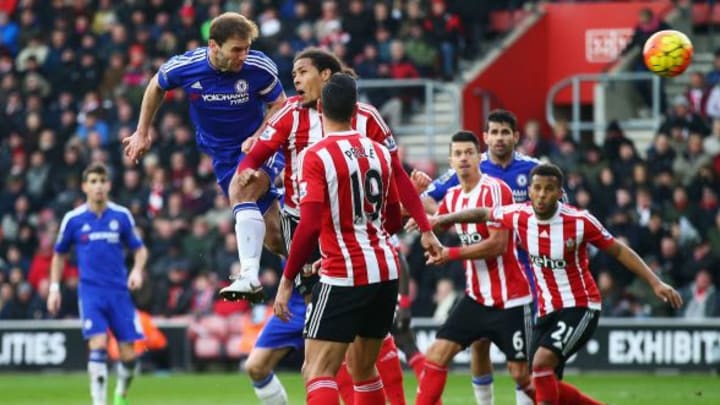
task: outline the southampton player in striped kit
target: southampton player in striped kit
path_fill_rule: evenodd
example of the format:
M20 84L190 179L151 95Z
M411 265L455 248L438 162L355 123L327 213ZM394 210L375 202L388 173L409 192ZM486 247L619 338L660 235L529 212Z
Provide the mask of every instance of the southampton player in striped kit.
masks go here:
M475 208L436 217L436 224L445 226L455 223L472 223L495 221L518 235L519 246L528 253L538 286L538 318L533 330L532 359L533 380L536 392L535 400L539 404L595 405L600 403L583 394L573 386L561 381L565 362L587 342L596 328L600 312L601 298L589 268L588 243L609 254L650 285L657 296L676 309L683 303L677 291L659 279L631 248L618 241L589 212L561 203L563 178L562 170L551 164L541 164L531 171L529 192L531 204L514 204L493 209Z
M479 165L482 173L503 180L512 190L514 202L521 203L528 200L529 172L541 162L536 159L515 151L515 147L520 138L516 117L511 111L496 109L488 114L483 140L488 150L483 154ZM472 384L477 405L493 405L493 382L492 365L490 357L490 341L480 340L471 344L471 360ZM459 180L453 168L435 180L422 195L424 205L428 213L436 213L437 205L443 198L449 189L459 184ZM523 251L518 251L519 256L534 296L536 291L532 274L527 257ZM521 386L516 386L516 405L532 405L532 399L526 396Z
M315 285L305 324L305 363L303 367L307 403L311 405L339 404L338 388L334 378L346 354L353 365L354 404L359 405L386 403L383 386L374 366L382 343L391 328L397 299L399 265L396 251L390 241L390 234L401 228L400 205L394 180L390 153L385 147L352 129L351 121L355 111L357 98L356 83L348 74L334 73L322 88L323 128L326 137L305 150L301 158L301 173L298 185L301 215L292 243L287 263L274 304L275 314L282 319L289 319L288 302L293 290L293 281L302 269L319 238L322 257L319 283Z
M322 112L317 103L323 86L333 74L345 70L336 56L322 49L309 48L296 55L292 74L298 95L289 98L283 107L270 119L259 139L238 168L240 175L240 184L256 175L255 169L277 150L283 150L286 162L284 177L285 201L282 214L283 234L288 246L299 221L299 157L305 149L324 138L321 116ZM272 371L285 354L298 346L297 341L302 335L302 324L295 321L287 324L279 323L274 317L265 327L245 365L260 398L276 397L286 398L285 392ZM397 148L390 130L373 106L359 102L351 120L351 126L362 135L384 144L391 154L394 169L401 166L396 154ZM402 370L393 339L389 336L384 342L377 366L383 381L388 398L393 405L405 404L402 382ZM347 371L343 368L338 376L341 392L346 402L351 401L353 394ZM310 294L312 285L318 278L297 276L296 284L301 294ZM403 203L416 208L414 212L424 218L420 201L413 191L402 197ZM295 295L290 306L296 320L304 316L304 306L297 302L299 298ZM404 170L393 170L393 176L398 183L411 184ZM432 232L428 232L423 238L434 239Z
M279 80L275 63L262 52L250 50L251 43L258 35L258 28L254 23L238 13L227 12L213 19L210 26L208 45L174 57L162 65L145 90L137 130L133 135L123 140L126 156L136 161L151 148L150 126L167 90L181 88L186 92L190 106L190 118L195 126L197 142L200 149L211 156L218 183L229 198L233 208L239 257L242 269L240 276L229 286L220 291L222 296L229 299L247 298L253 300L262 296L262 288L258 278L259 265L263 242L272 250L279 253L284 252L279 221L278 193L274 187L274 180L284 166L282 155L277 153L263 163L261 172L249 183L241 187L235 174L237 166L243 159L244 152L257 137L264 121L262 108L267 107L266 118L276 111L287 100Z
M80 276L78 292L83 337L87 340L89 350L88 369L91 396L94 405L105 405L108 376L107 363L107 330L111 330L118 341L120 360L117 365L117 383L114 398L114 405L126 405L129 386L137 371L136 355L133 346L135 341L143 338L141 327L129 290L139 289L142 285L144 268L147 261L147 250L135 230L135 222L128 209L109 201L110 182L107 168L100 164L92 164L82 173L82 189L87 198L87 202L67 213L62 220L51 264L50 275L51 284L47 302L48 311L53 315L60 309L61 297L59 284L62 271L71 248L75 246ZM125 267L125 251L126 247L133 252L133 269L128 273Z
M435 341L426 352L426 363L423 376L419 383L417 404L434 404L440 397L444 388L448 365L459 352L474 342L483 339L494 342L505 354L508 360L508 370L519 386L532 396L532 387L527 364L532 312L531 308L532 298L529 285L521 265L517 258L514 240L508 231L493 223L456 225L456 230L464 247L444 248L440 256L432 260L432 264L445 264L448 260L465 259L466 295L454 308L446 321L439 330ZM452 138L450 146L450 164L459 179L460 184L449 189L438 209L439 215L472 207L493 207L513 203L512 190L501 180L487 175L481 172L478 165L480 160L479 142L476 136L469 132L458 132Z

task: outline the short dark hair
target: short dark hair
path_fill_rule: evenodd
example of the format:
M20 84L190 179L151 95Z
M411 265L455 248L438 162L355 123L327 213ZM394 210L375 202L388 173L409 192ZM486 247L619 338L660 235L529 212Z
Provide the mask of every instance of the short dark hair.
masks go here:
M322 112L323 116L331 120L338 122L350 122L355 111L357 100L357 84L354 78L347 74L343 73L334 73L328 82L323 86L321 94Z
M83 171L82 176L82 182L86 182L90 174L96 174L102 176L107 177L109 172L106 166L102 163L95 162L91 164Z
M450 148L452 149L452 142L472 142L475 146L478 151L480 150L480 146L478 138L473 132L465 130L461 130L452 135L451 140L451 144Z
M211 22L209 32L209 39L213 40L221 45L230 38L236 37L242 40L254 41L259 35L259 31L257 25L252 21L243 15L235 12L226 12L214 18Z
M515 115L511 112L506 110L500 109L495 109L490 112L487 117L485 129L487 131L489 127L490 122L500 123L504 123L508 124L513 132L517 131L517 119Z
M530 176L531 182L534 176L542 176L555 177L558 182L558 186L562 188L564 177L562 170L557 166L551 163L543 163L536 166L530 171Z
M300 59L309 59L313 65L317 68L319 72L329 69L332 74L344 72L354 78L356 75L354 71L350 68L346 67L336 55L328 51L318 47L308 47L303 50L294 57L294 62L296 62Z

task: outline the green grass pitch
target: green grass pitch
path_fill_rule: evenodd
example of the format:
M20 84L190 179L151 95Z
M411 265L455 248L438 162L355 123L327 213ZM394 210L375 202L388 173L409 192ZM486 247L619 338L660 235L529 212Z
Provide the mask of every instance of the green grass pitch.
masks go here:
M597 399L613 404L660 405L720 404L720 377L708 375L593 374L570 375L566 379ZM190 374L183 373L164 376L142 375L133 382L129 399L132 405L189 405L258 404L246 376L232 373L216 374L212 373ZM75 404L90 404L86 375L81 373L65 374L18 374L0 373L0 403L5 405L26 404L50 404L54 405ZM451 373L443 397L444 404L474 404L468 374ZM283 373L279 375L288 390L291 404L304 404L303 381L298 373ZM495 383L495 405L514 404L514 386L507 375L497 375ZM413 374L406 374L405 385L408 404L413 404L416 382ZM112 376L107 398L111 400L114 387L114 379Z

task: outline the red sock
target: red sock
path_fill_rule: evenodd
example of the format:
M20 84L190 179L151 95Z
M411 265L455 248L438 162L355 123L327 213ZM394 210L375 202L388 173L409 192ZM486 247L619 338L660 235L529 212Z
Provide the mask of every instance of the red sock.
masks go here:
M330 377L319 377L306 382L306 401L307 405L339 405L338 388L336 382Z
M383 387L383 383L378 375L377 377L365 381L359 382L354 385L354 403L357 405L383 405L386 403L385 394Z
M408 363L414 371L415 375L416 375L417 381L420 381L425 362L425 357L423 353L418 352L409 359Z
M340 395L345 405L354 405L354 391L352 378L348 371L346 362L343 361L339 370L336 376L336 381L339 389Z
M560 403L559 386L553 369L549 368L534 368L532 377L536 392L535 399L537 403L544 402L548 402L553 405L559 405Z
M383 342L380 350L376 364L377 369L380 375L386 396L391 405L406 405L403 386L403 375L402 366L399 359L397 348L392 337L388 336Z
M558 382L559 390L559 401L560 405L602 405L601 403L585 395L572 385L561 381Z
M408 363L413 369L416 376L417 382L421 381L423 369L424 369L426 358L424 354L420 352L418 352L411 357ZM435 405L442 405L442 400L438 399Z
M426 360L425 365L419 385L416 401L416 405L434 405L440 399L446 382L448 370L447 367L441 366L430 361Z

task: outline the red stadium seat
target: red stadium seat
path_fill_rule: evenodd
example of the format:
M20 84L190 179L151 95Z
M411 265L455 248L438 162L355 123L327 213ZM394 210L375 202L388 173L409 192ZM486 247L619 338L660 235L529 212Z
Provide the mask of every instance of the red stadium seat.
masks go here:
M200 327L209 334L221 340L225 340L228 334L228 326L227 319L218 315L208 315L200 319Z
M709 7L707 3L695 3L692 7L692 18L693 24L698 25L706 25L709 21ZM716 5L715 10L719 9Z
M513 16L512 12L503 10L501 11L494 11L490 13L489 31L497 33L503 33L509 31L513 26Z
M220 358L222 353L221 344L220 340L214 337L210 336L201 336L196 339L194 343L193 350L195 357L199 359L215 359Z
M243 341L242 335L234 334L229 336L226 343L225 348L226 353L229 358L236 359L246 356L249 354L243 350Z
M227 317L228 333L231 335L237 334L238 335L242 334L243 330L243 324L242 322L243 318L243 314L239 313L235 313Z

